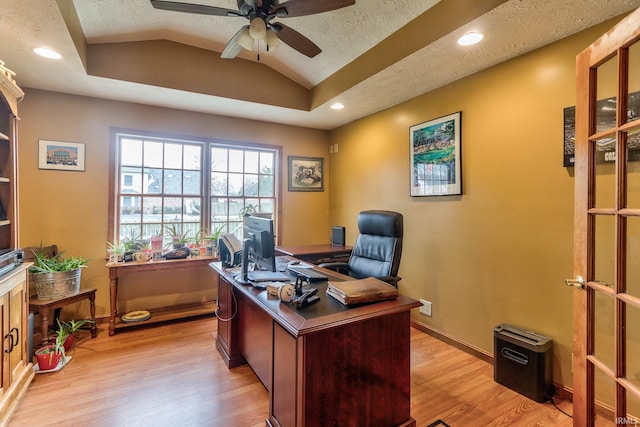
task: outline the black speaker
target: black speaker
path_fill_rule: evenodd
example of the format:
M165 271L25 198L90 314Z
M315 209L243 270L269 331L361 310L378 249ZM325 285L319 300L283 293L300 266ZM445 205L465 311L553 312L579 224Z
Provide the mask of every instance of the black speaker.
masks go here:
M344 246L345 244L345 227L338 226L334 226L333 228L332 226L332 245L340 246Z

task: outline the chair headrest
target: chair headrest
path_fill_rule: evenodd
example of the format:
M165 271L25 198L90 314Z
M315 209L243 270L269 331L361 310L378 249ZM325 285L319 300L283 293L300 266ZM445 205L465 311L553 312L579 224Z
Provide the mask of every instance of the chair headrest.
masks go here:
M361 211L358 217L358 226L360 234L378 235L392 237L403 237L403 215L397 212L380 210Z

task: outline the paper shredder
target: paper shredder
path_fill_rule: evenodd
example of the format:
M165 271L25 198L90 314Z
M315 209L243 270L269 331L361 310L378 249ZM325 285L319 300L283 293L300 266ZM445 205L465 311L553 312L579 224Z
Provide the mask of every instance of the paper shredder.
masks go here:
M511 325L502 324L494 327L494 380L499 383L537 402L543 402L553 397L552 368L552 339L528 330L521 329Z

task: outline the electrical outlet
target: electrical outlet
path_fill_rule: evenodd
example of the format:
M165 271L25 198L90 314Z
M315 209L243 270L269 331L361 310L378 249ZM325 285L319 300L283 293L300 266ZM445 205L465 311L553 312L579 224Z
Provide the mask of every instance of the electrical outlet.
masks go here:
M432 303L428 301L421 299L420 300L420 301L422 305L419 309L420 313L425 315L431 317L432 313Z

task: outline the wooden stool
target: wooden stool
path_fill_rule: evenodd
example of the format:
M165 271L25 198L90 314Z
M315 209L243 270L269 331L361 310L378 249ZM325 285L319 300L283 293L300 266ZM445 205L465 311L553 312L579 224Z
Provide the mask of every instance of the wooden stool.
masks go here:
M60 314L61 308L67 305L87 299L89 300L90 306L90 320L93 321L90 328L92 338L96 338L97 328L95 321L95 298L96 288L90 289L81 289L79 292L69 295L51 299L39 299L36 297L29 298L29 311L38 312L41 316L42 338L42 343L47 342L49 338L48 333L48 326L50 310L55 310L54 315L54 325Z

